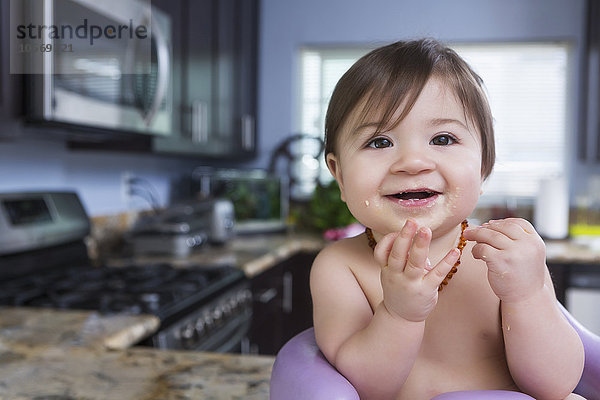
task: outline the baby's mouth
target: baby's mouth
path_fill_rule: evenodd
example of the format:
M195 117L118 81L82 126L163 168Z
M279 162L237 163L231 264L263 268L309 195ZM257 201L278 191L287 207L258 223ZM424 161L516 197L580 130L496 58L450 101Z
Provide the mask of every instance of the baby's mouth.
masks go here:
M442 193L432 190L424 189L422 190L413 190L401 192L389 196L400 200L421 200L431 198Z

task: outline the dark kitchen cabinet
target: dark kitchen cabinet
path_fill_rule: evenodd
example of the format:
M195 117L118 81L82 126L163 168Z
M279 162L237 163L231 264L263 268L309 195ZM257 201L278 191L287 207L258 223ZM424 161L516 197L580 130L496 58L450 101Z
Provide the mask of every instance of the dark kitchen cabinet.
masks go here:
M173 136L166 138L154 138L154 151L161 153L184 153L211 157L230 158L250 157L255 154L256 142L257 29L258 25L258 0L188 0L180 2L182 8L174 18L174 27L179 27L180 39L174 46L174 53L179 52L180 74L179 93L175 107L178 119Z
M9 0L0 0L0 120L4 129L0 129L0 138L6 138L12 136L15 130L9 128L9 121L14 123L17 117L21 115L23 111L22 102L23 76L19 74L10 74L10 42L9 31L10 27Z
M584 161L591 161L597 164L600 163L600 25L598 22L600 19L600 1L596 0L590 0L585 3L587 8L585 14L587 18L585 26L586 36L584 41L585 55L579 87L581 95L580 99L583 106L579 108L580 130L578 152L579 158Z
M547 265L551 275L557 299L560 303L566 306L566 290L568 285L569 279L569 266L564 264L552 263L548 263Z
M559 263L553 262L548 264L548 268L552 277L555 290L558 301L568 308L571 306L568 302L568 298L567 294L569 289L600 290L600 266L596 263Z
M6 85L5 81L7 78L7 74L6 67L9 61L6 52L8 41L7 42L8 25L6 22L6 13L4 9L5 5L4 6L5 1L1 1L0 4L0 121L2 118L4 113L4 109L6 101L5 99L6 95L5 96Z
M275 355L286 341L298 333L312 326L312 303L310 294L309 281L310 269L317 253L299 253L252 279L251 284L253 295L253 320L250 335L251 351L261 354Z

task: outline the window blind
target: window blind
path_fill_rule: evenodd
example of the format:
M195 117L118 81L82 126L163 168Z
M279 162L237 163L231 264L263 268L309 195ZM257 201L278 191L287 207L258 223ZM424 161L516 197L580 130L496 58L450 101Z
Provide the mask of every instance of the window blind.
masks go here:
M567 113L569 45L563 42L544 42L540 43L500 43L456 44L450 46L466 60L482 78L486 87L494 119L497 159L493 173L485 183L482 202L505 202L508 198L534 199L540 179L564 173L566 166ZM369 48L345 49L334 49L306 48L301 50L300 131L322 137L326 110L332 92L338 80L355 61L370 50ZM322 161L322 182L331 179Z

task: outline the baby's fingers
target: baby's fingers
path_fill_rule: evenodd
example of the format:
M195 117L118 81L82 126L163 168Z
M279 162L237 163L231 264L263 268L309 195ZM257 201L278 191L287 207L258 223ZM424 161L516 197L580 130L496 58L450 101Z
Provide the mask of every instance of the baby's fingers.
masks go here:
M512 243L512 239L501 231L496 229L489 225L485 225L478 227L470 228L464 231L463 235L466 240L473 241L479 243L484 243L497 249L504 249L509 247Z
M454 248L426 275L424 279L431 285L435 287L439 287L442 282L458 260L460 256L460 251L456 248Z
M429 248L432 235L430 228L420 228L416 234L409 252L408 258L404 272L407 278L414 279L422 278L429 268L428 261Z
M396 240L399 236L401 232L395 232L386 235L379 240L374 250L374 257L378 265L382 266L388 265L388 259L393 247Z
M377 262L381 266L388 266L395 269L403 270L407 261L408 253L409 249L418 226L414 221L408 220L400 232L390 233L382 238L377 245L374 251L374 256Z

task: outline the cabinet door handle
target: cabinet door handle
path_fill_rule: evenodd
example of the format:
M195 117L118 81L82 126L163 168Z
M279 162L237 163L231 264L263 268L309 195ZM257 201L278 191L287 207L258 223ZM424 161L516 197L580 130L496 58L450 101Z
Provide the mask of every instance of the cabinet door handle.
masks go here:
M293 274L290 272L285 272L283 275L283 311L287 313L291 313L293 309L293 300L292 302L293 296Z
M208 140L208 107L206 102L200 101L194 101L192 104L191 122L192 141L196 143L206 143Z
M255 121L252 115L246 114L242 116L242 129L241 142L243 150L251 151L254 147L255 139Z

